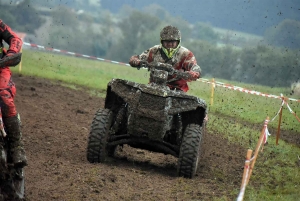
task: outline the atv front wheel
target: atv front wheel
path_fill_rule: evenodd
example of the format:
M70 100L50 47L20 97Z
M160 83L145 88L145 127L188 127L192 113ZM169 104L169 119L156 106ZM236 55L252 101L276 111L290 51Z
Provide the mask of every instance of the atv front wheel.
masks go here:
M17 168L16 170L16 174L13 179L14 180L12 180L15 191L16 197L17 199L15 200L23 200L25 197L25 182L24 169L22 168Z
M17 201L21 201L25 200L25 181L24 172L23 168L17 168L15 169L11 169L9 170L12 174L4 180L2 182L1 180L0 191L0 201L6 201L10 200Z
M201 142L203 133L203 129L200 125L196 124L188 124L186 128L183 137L180 149L179 157L178 159L177 172L178 176L182 176L188 178L193 178L195 175L198 167L200 155Z
M109 109L99 109L95 115L95 116L91 125L91 130L89 136L87 150L87 160L91 163L104 162L107 155L107 151L108 151L106 147L110 128L111 127L113 114Z

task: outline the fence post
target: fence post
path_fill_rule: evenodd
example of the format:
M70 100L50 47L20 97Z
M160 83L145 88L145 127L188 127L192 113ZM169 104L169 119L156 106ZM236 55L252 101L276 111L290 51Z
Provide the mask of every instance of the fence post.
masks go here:
M212 78L212 82L211 93L210 103L211 107L213 104L214 92L215 86L215 82L214 78Z
M19 64L19 73L21 73L22 65L22 58ZM22 48L21 46L20 52L22 52Z
M278 145L278 141L280 136L280 129L282 118L283 104L282 105L280 109L279 118L277 133L276 138L276 145ZM282 101L285 101L283 95L282 97L282 93L281 95Z
M267 128L267 125L269 121L269 117L268 116L264 123L264 126L261 132L261 134L259 138L259 140L256 146L253 158L253 162L252 160L249 172L249 176L247 180L247 185L248 183L253 170L255 162L256 162L257 156L260 148L263 142L264 137L266 128Z
M242 201L244 197L244 194L248 179L249 175L250 160L251 159L252 151L251 149L248 149L247 153L246 158L244 169L242 180L240 193L239 194L237 200L238 201Z

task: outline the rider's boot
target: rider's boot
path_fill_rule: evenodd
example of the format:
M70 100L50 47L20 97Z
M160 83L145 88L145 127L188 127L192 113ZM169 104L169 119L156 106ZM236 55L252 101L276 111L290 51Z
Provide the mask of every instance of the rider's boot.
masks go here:
M27 159L25 154L24 145L22 139L22 135L20 127L20 121L17 115L16 116L5 118L3 118L4 123L6 130L8 134L9 140L10 149L12 158L12 161L16 168L17 167L23 167L27 165Z

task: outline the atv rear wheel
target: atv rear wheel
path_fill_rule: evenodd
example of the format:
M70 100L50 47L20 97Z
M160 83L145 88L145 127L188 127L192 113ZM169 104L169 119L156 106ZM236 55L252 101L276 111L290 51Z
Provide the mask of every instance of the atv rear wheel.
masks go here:
M188 178L193 178L195 175L198 167L200 155L201 142L203 133L203 127L197 124L188 124L186 128L183 137L180 149L179 157L178 159L177 172L178 176L182 176Z
M91 130L89 136L87 150L87 160L91 163L104 162L108 151L111 152L111 150L107 150L107 141L112 122L113 113L108 109L99 109L95 115L95 116L91 125Z

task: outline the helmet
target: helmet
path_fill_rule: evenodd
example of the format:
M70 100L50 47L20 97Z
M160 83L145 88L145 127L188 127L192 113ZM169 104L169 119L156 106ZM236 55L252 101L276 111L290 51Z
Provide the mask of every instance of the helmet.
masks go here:
M178 50L180 46L181 36L181 34L178 28L170 25L168 25L162 29L160 33L160 37L162 48L164 52L169 59L173 57L173 56ZM176 48L168 48L168 49L163 46L162 41L164 41L165 40L175 40L179 41L178 44Z
M161 30L160 35L160 39L163 40L176 40L180 41L181 39L181 34L178 28L177 27L171 26L170 25L165 27Z

